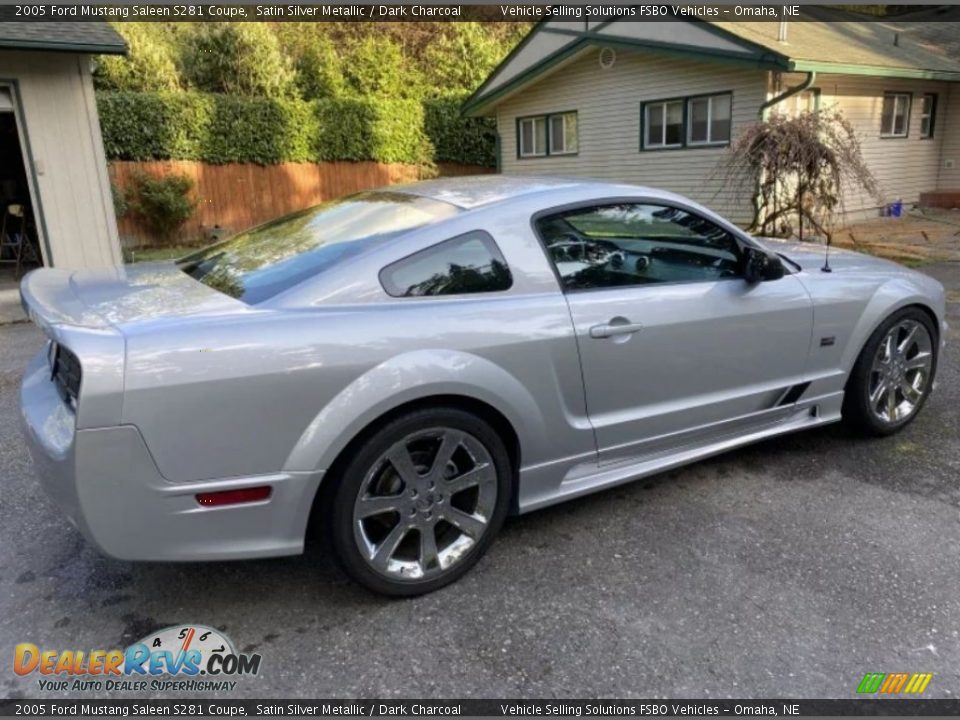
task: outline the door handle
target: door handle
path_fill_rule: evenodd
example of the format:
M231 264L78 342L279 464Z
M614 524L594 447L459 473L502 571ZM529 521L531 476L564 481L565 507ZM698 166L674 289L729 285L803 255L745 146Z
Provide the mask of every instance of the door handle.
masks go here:
M597 325L590 328L589 333L590 337L596 339L601 339L621 335L627 335L635 333L643 329L643 325L639 323L630 323L622 318L614 318L610 323ZM621 322L616 321L621 320Z

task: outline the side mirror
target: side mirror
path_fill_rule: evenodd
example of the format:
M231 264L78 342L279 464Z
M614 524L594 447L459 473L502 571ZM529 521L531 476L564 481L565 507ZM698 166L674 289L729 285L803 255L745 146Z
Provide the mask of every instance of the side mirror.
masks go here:
M777 255L754 248L747 248L745 252L743 274L746 281L751 284L764 281L778 280L784 276L785 270L782 262Z

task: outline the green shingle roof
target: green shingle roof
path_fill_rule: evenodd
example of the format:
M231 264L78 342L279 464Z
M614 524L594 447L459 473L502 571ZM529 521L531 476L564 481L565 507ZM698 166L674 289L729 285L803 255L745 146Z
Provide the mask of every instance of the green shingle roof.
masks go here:
M911 14L912 21L822 22L806 21L787 23L786 43L778 40L779 22L716 22L715 25L745 40L750 41L789 58L799 65L810 62L922 71L960 73L960 22L929 21L930 14Z
M103 54L126 54L127 47L123 39L108 23L96 21L82 22L65 22L50 21L46 22L0 22L0 49L79 52Z

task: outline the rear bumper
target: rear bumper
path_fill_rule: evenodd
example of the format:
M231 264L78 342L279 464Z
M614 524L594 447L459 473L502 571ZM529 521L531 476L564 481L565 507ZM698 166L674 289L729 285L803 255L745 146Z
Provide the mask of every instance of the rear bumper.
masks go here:
M132 425L76 430L74 415L63 403L50 379L46 357L40 353L28 366L21 388L21 419L40 484L85 536L108 555L124 560L186 561L254 558L301 553L311 507L322 473L288 473L173 484L161 476L138 429ZM195 497L197 493L270 485L271 496L262 502L218 507L201 507Z

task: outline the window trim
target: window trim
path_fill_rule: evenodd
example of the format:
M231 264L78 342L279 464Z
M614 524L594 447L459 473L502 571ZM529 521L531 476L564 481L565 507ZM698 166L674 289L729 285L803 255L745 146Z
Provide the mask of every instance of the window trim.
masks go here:
M920 126L918 136L921 139L928 140L934 138L936 129L936 117L938 106L938 93L934 92L925 92L921 94L920 117ZM924 113L923 108L923 103L926 98L931 98L931 107L929 113ZM923 130L923 123L925 118L929 119L928 129L925 134Z
M516 156L518 160L549 157L571 157L579 154L580 144L579 131L580 127L578 110L565 110L534 115L518 116L515 121L516 135ZM577 126L577 150L571 151L551 152L551 146L552 133L551 126L552 118L573 114L576 118ZM522 153L522 147L521 124L525 121L534 121L542 118L545 123L545 145L543 153Z
M514 288L514 277L510 266L494 237L488 231L477 228L431 244L409 253L388 263L381 268L377 274L379 285L386 295L395 300L412 301L432 301L448 299L458 299L482 296L498 295L509 292ZM507 269L510 279L509 285L503 289L468 293L456 293L433 295L414 295L396 294L391 290L396 287L384 278L385 274L398 265L406 262L418 255L429 252L440 252L442 247L447 244L464 240L472 236L477 236L490 252L494 260L500 260Z
M686 127L686 97L677 97L646 101L641 101L640 118L640 149L649 151L670 150L682 149L685 145ZM677 144L666 144L648 145L646 136L648 125L647 113L650 106L659 105L665 105L678 102L681 103L681 141ZM666 123L664 123L664 138L666 131Z
M707 122L708 138L712 133L711 119L712 117L712 98L729 95L730 99L730 136L726 140L716 141L709 139L705 141L697 141L691 140L689 134L692 130L692 123L688 122L687 133L685 137L688 146L697 148L706 147L722 147L730 145L732 139L733 129L733 93L730 91L690 96L686 98L685 118L689 118L690 114L689 105L693 100L708 99L708 117Z
M692 95L644 100L640 102L640 127L639 150L643 152L689 149L708 149L728 147L732 142L734 123L734 92L733 89ZM730 138L720 141L690 141L690 101L706 98L725 96L729 96L731 109L730 126ZM655 145L651 146L646 143L647 119L647 106L663 104L671 102L683 102L682 113L681 143L673 145Z
M534 116L516 117L517 154L518 159L546 157L549 149L549 125L546 114ZM522 126L524 122L529 122L533 123L534 133L536 132L536 121L543 118L545 126L544 149L542 153L531 152L523 153L522 132ZM534 147L536 144L536 138L534 135Z
M716 225L731 234L742 253L749 249L756 249L766 253L770 251L757 243L752 237L722 218L709 217L699 210L681 202L648 196L611 196L579 201L544 209L533 214L530 219L530 226L545 260L554 276L560 291L565 294L592 292L606 292L630 290L637 291L669 286L707 282L744 281L743 277L739 276L700 281L696 280L667 281L646 285L608 287L600 288L570 288L566 287L552 258L538 227L538 222L544 218L584 208L612 206L626 204L650 204L674 208L700 217Z
M880 124L880 139L905 139L909 138L913 101L913 93L909 91L884 91L882 95L882 103L889 97L907 97L907 102L904 130L903 134L894 134L891 126L891 132L886 134L883 130L883 108L881 103ZM896 108L896 99L894 105L893 125L895 126Z

